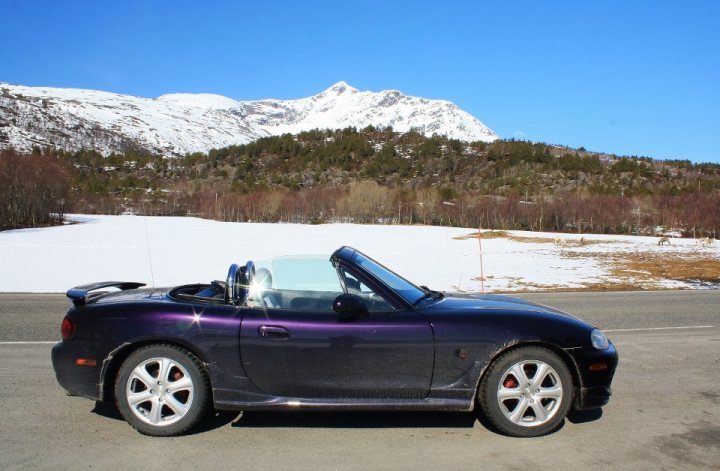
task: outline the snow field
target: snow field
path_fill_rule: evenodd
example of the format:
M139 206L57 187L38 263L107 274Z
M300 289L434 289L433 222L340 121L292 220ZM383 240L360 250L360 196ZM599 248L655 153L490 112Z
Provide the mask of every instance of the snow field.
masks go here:
M429 226L395 226L336 224L317 225L230 223L187 217L162 217L73 215L68 218L76 223L62 226L0 232L0 292L63 292L76 285L105 280L136 281L157 287L224 279L230 264L294 254L329 254L342 245L354 247L416 283L440 290L480 292L480 256L478 238L455 239L478 231L476 229ZM560 235L569 242L565 247L546 242L528 242L506 238L488 238L482 240L486 292L548 287L579 288L585 284L610 280L606 268L594 257L567 257L568 251L585 253L684 252L696 249L692 240L673 239L671 246L659 247L655 237L583 235L591 244L580 247L572 243L580 240L581 235ZM554 239L558 234L511 232L512 236ZM683 283L668 281L664 287L686 287ZM702 250L718 257L718 247Z

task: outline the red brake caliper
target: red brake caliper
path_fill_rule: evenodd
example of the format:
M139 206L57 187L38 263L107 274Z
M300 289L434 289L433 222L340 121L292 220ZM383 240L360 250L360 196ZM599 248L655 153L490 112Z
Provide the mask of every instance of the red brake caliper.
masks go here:
M510 376L507 376L503 383L503 387L510 389L517 388L518 384L514 377Z

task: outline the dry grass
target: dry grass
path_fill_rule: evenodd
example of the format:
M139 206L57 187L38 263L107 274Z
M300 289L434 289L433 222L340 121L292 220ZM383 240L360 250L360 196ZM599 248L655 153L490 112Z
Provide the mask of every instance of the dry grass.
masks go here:
M488 239L505 238L516 242L527 243L543 243L554 244L557 239L549 237L537 237L519 236L511 234L506 231L488 231L482 233L482 239ZM572 237L564 235L558 235L558 239L562 242L559 246L582 246L598 244L627 244L627 241L617 240L594 240L582 238ZM478 235L477 231L469 234L454 237L453 239L458 240L477 239Z
M593 291L634 291L651 289L655 287L646 284L636 283L631 280L608 280L601 282L588 283L590 282L579 283L583 286L577 286L571 287L555 284L545 284L527 281L520 277L513 277L507 276L508 284L506 289L498 290L493 288L492 293L544 292L570 292ZM479 282L480 278L476 277L472 279ZM495 277L487 276L486 281Z
M630 242L626 240L602 240L588 239L582 238L582 240L577 238L564 238L561 236L559 236L565 240L565 243L560 245L571 246L584 246L602 244L630 244Z
M582 282L580 287L573 287L524 281L520 278L511 280L507 289L494 291L498 293L507 293L527 291L560 292L593 291L632 291L668 289L667 281L675 281L720 286L720 259L711 255L695 253L630 253L626 252L612 253L590 253L575 251L571 252L565 251L564 256L596 260L607 267L607 279L594 282Z
M613 276L624 277L630 276L641 279L667 279L690 282L720 283L720 259L699 255L660 254L652 253L634 253L617 255L610 259L611 267L610 271Z
M515 293L528 291L533 292L576 292L599 291L641 291L656 288L647 285L629 282L622 282L608 281L606 282L585 283L580 287L572 287L557 285L545 285L529 282L520 282L516 283L515 289L499 290L493 290L493 293Z
M720 286L720 259L717 255L700 250L657 252L632 252L620 250L609 252L582 251L582 245L603 244L631 244L625 240L584 240L581 246L579 238L558 236L565 242L558 246L562 257L592 260L604 265L606 276L597 281L589 282L577 281L574 287L525 281L520 277L509 279L505 290L493 290L493 293L530 291L561 292L584 291L615 291L668 289L668 281L687 282L691 285ZM517 242L536 243L554 243L555 239L547 237L530 237L516 236L504 231L488 231L481 234L483 239L503 238ZM474 232L454 239L463 240L478 238L478 233Z
M509 235L508 238L516 242L531 243L554 243L554 239L545 237L525 237L521 236Z
M584 258L592 258L607 266L609 276L623 281L594 284L589 284L587 289L622 289L626 285L632 289L644 289L661 288L660 283L669 280L694 283L701 283L720 284L720 258L700 253L639 253L622 252L612 253L598 253L590 254L576 251L563 253L565 257Z
M518 236L510 234L506 231L489 231L485 232L482 232L482 240L491 239L504 238L518 242L533 243L554 243L554 239L546 237L528 237ZM454 237L455 240L478 239L478 233L474 232L466 235Z
M482 238L484 239L507 238L509 234L505 231L488 231L482 233ZM454 240L465 240L469 239L478 238L478 232L474 232L469 234L453 237Z

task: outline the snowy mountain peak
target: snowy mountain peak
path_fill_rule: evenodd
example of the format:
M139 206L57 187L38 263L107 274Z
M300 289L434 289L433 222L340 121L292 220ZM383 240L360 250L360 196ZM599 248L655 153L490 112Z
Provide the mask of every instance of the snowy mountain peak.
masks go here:
M329 93L333 93L339 95L346 92L353 93L359 92L358 90L348 84L344 81L340 81L333 85L323 92L325 94Z
M197 152L250 142L264 136L295 133L317 128L364 128L370 125L382 127L392 126L398 132L417 131L426 135L438 134L465 141L494 141L498 136L476 118L446 100L433 100L405 95L396 89L379 92L360 91L341 80L317 95L295 100L238 101L221 95L207 94L172 93L152 99L91 90L29 87L0 83L0 148L12 147L25 152L35 146L48 146L69 150L94 149L104 153L121 152L131 149L144 149L169 156Z

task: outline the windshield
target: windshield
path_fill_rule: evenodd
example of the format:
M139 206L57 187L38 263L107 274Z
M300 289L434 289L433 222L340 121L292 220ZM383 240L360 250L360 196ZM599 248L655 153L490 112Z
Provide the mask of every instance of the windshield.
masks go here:
M406 301L410 304L413 305L426 295L426 292L412 283L373 260L358 252L354 252L351 257L353 261L377 278L392 289Z

